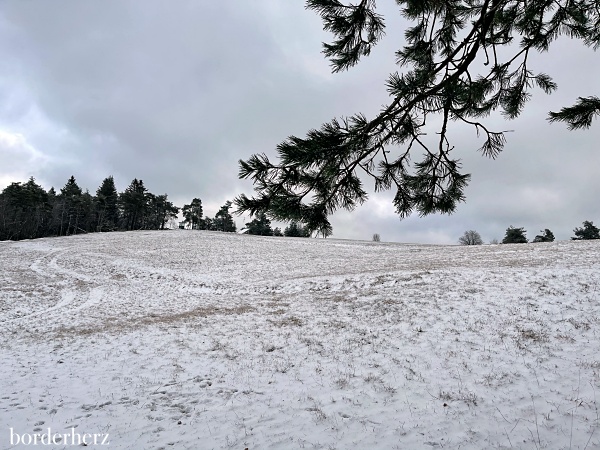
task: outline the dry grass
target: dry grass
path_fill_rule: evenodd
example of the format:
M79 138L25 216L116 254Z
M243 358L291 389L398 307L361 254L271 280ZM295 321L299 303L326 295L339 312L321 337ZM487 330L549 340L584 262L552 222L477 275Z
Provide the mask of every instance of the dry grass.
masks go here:
M187 311L170 314L158 314L152 313L146 316L129 318L126 320L121 317L116 317L105 319L101 325L84 327L79 326L75 327L71 327L61 326L54 329L53 333L56 338L62 338L72 336L88 336L100 333L115 333L119 334L133 330L142 329L154 325L171 327L194 322L202 318L206 318L212 316L236 316L246 314L257 310L253 307L245 305L230 308L222 307L200 307Z

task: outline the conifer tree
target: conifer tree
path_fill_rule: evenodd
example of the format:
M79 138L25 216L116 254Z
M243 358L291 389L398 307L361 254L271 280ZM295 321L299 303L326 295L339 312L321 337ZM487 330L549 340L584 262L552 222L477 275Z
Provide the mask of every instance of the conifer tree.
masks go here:
M204 230L215 231L214 222L213 224L213 219L209 217L205 217L202 224Z
M83 207L83 193L81 189L78 185L74 176L71 176L63 188L62 188L58 197L58 204L60 211L60 220L59 235L65 235L76 234L83 229L80 228L80 220L84 212Z
M368 199L361 174L373 181L375 191L395 189L393 205L401 218L411 214L452 213L465 198L464 192L470 177L461 167L459 152L451 142L450 131L456 122L471 127L475 135L484 137L479 152L495 159L506 143L505 132L493 129L484 119L494 111L500 111L505 118L514 119L520 115L534 87L548 94L558 88L551 76L533 67L532 56L535 52L545 52L558 37L565 35L595 49L600 46L600 10L597 0L445 0L397 0L399 11L412 25L405 30L406 45L395 53L400 71L390 74L385 86L392 99L372 119L360 113L333 120L308 132L305 138L291 136L277 146L278 162L273 162L264 154L257 154L240 163L239 177L253 180L256 196L239 195L235 200L238 213L263 211L273 220L304 222L309 230L328 235L332 231L328 216L340 208L351 210ZM358 63L384 35L384 18L377 13L375 0L351 2L339 0L307 0L306 6L321 16L325 30L333 33L333 43L324 44L324 54L330 59L333 72L345 71ZM586 128L600 112L600 97L579 97L575 105L550 113L549 120L566 122L571 129ZM438 133L429 131L432 120Z
M148 203L148 208L147 229L157 229L164 230L167 223L172 219L176 218L179 212L179 208L173 205L173 203L168 200L168 194L158 195L148 193L146 195Z
M533 241L531 241L535 243L542 242L553 242L555 239L554 235L551 230L547 229L541 231L542 235L536 235Z
M251 222L245 224L246 231L245 229L244 233L246 234L266 236L273 236L273 231L271 227L271 223L264 212L260 212Z
M289 237L310 237L310 231L305 227L301 224L295 221L291 221L289 225L284 229L284 236Z
M4 189L0 195L0 240L8 240L30 239L44 236L51 225L51 207L48 195L44 189L36 183L35 178L31 177L25 184L13 183Z
M112 231L117 229L119 220L118 200L119 198L113 176L106 177L96 192L96 212L97 216L96 221L96 231Z
M220 209L217 213L212 223L212 229L216 231L231 232L236 232L236 226L232 216L229 211L232 205L232 201L227 201Z
M502 241L503 244L518 243L527 243L528 241L526 237L524 228L517 228L510 226L506 231L505 237Z
M574 228L575 237L570 238L573 240L583 240L600 239L600 229L592 224L594 223L590 221L584 221L582 228Z
M145 228L144 220L146 216L147 208L147 198L146 196L147 190L144 185L142 180L137 180L136 177L119 197L119 203L122 215L123 228L127 230L135 230Z
M96 223L95 198L86 190L81 197L81 214L79 224L79 231L84 232L92 232L96 230Z
M202 229L204 224L203 223L203 209L201 200L198 198L194 198L191 203L191 204L183 206L182 211L185 223L192 229Z

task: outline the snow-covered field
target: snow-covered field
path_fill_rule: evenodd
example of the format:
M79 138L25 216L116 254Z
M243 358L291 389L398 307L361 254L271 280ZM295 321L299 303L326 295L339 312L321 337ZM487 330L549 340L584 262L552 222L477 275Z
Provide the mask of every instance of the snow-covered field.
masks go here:
M600 241L468 247L407 245L333 240L277 238L178 230L174 231L115 233L0 243L0 449L15 448L15 439L50 433L108 434L111 449L522 449L600 449ZM45 448L70 448L69 440Z

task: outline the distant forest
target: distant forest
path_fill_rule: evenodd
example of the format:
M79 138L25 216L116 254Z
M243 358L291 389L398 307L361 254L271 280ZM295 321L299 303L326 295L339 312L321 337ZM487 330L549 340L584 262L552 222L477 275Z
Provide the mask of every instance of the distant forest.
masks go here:
M179 208L169 201L167 194L155 195L147 190L142 180L134 179L123 192L118 193L112 176L105 178L94 195L82 190L76 180L72 175L59 193L53 187L46 191L32 177L25 183L13 182L0 193L0 240L17 240L56 236L74 235L83 233L140 230L161 230L174 227L229 232L236 232L237 228L230 211L232 204L229 200L220 208L214 218L204 217L201 199L196 198L189 204ZM279 228L271 229L269 220L262 213L244 227L246 234L308 237L309 235L300 223L292 222L282 233ZM182 211L184 221L177 223L178 215Z
M59 193L53 188L46 192L32 177L25 183L16 182L5 188L0 195L0 240L15 240L37 238L51 236L62 236L102 231L150 229L164 229L169 221L177 217L179 209L168 200L167 194L157 195L150 193L146 188L142 180L134 179L124 192L118 193L112 176L104 179L95 196L81 189L72 175Z

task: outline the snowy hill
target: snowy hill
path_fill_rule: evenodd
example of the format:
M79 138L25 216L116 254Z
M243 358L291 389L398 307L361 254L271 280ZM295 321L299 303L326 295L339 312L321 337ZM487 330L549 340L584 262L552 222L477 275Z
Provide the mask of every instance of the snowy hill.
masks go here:
M21 448L14 442L50 432L62 434L57 448L69 448L73 434L106 434L112 449L298 449L444 449L600 449L600 241L467 247L407 245L349 241L261 237L181 230L174 231L113 233L1 243L0 258L0 448Z

